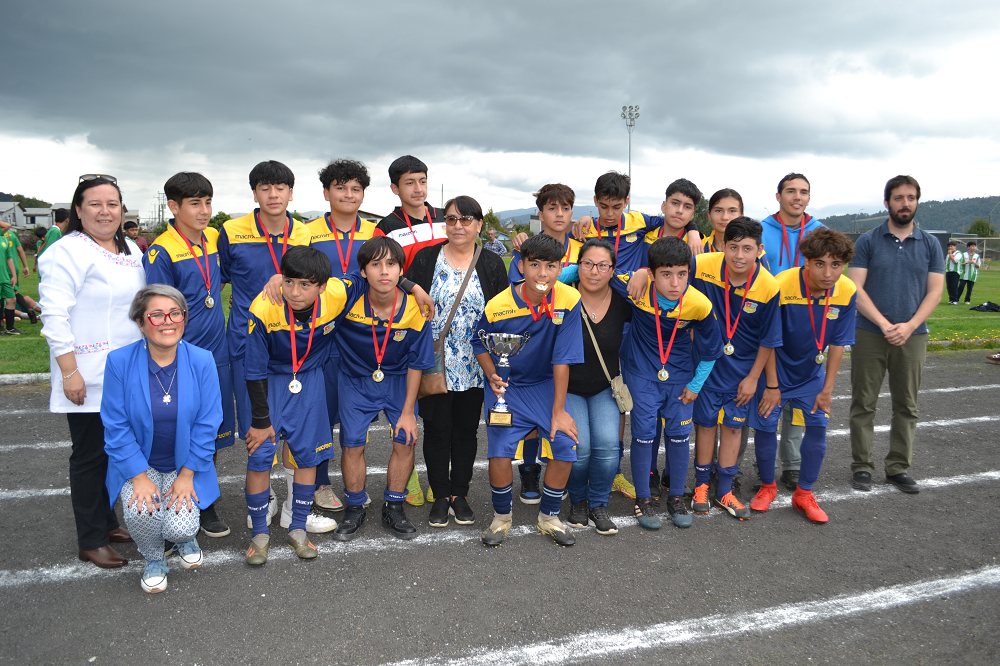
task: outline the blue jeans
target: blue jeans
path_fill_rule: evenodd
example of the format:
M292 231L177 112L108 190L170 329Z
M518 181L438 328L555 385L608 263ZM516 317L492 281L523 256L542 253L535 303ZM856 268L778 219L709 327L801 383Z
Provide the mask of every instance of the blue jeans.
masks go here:
M618 442L620 412L610 387L604 391L588 398L572 394L567 394L567 403L572 411L578 430L577 462L573 463L567 486L571 502L578 503L588 499L591 507L607 505L613 481L618 468L619 457Z

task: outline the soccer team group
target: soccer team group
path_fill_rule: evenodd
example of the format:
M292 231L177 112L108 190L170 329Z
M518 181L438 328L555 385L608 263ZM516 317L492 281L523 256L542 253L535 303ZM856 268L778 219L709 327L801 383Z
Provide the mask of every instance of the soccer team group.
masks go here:
M801 444L801 468L791 505L817 524L828 520L812 493L824 458L833 387L845 346L855 342L855 286L843 273L854 252L851 240L806 215L810 186L803 174L788 174L777 184L779 211L762 223L743 216L743 201L735 190L719 190L708 202L714 232L702 240L692 220L703 193L685 178L669 184L659 217L627 211L631 185L626 175L610 172L598 178L593 197L599 219L581 218L565 245L544 234L515 240L517 280L487 304L476 331L529 336L522 352L510 356L510 381L502 381L493 364L498 360L477 336L471 342L487 379L485 415L502 395L518 414L513 427L487 424L494 518L482 537L484 545L499 546L512 524L513 485L493 473L496 463L516 459L532 429L539 430L544 455L555 461L576 461L576 433L565 403L568 366L584 361L580 294L572 285L582 245L593 238L613 247L610 287L628 300L633 314L620 351L621 373L632 397L630 458L638 525L659 529L658 499L645 480L655 466L661 433L667 438L663 489L671 521L679 528L693 524L685 497L692 429L696 430L693 513L707 513L712 505L741 520L768 509L778 492L775 477L778 421L789 405L806 431ZM283 460L290 496L282 508L280 525L352 539L365 521L364 449L370 425L383 411L392 427L393 452L389 461L382 520L398 537L411 538L417 531L403 512L417 438L417 389L423 372L435 366L429 295L402 277L417 251L446 240L448 226L465 222L427 204L427 165L407 155L389 166L391 187L401 204L377 225L358 216L369 177L362 164L348 160L332 161L319 175L332 212L304 224L287 212L295 184L292 170L275 160L258 164L248 176L257 207L252 214L226 221L219 232L210 227L212 185L203 175L185 172L175 175L163 187L174 219L143 257L148 282L173 285L186 296L190 308L184 340L214 352L218 363L224 415L215 448L233 445L236 434L248 444L246 500L252 537L246 560L254 566L267 562L270 522L279 510L269 481L273 464ZM742 429L752 428L761 487L747 507L732 493ZM562 546L575 541L558 517L564 489L545 479L538 527ZM315 507L345 509L331 489L328 466L335 453L332 426L339 424L343 459L362 463L343 467L346 511L338 525ZM212 506L202 511L202 526L210 535L225 527ZM225 283L233 288L228 326L220 304ZM550 201L538 206L543 223L549 210L574 202ZM316 557L310 543L298 555ZM709 496L713 473L718 485Z

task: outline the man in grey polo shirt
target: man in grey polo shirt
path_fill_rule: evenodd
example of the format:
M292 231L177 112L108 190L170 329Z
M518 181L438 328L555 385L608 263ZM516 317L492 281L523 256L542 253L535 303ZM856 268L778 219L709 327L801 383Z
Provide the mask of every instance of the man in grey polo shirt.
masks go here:
M852 487L869 492L872 483L874 418L879 392L887 370L892 406L889 452L884 461L886 480L908 494L920 492L917 483L907 474L912 458L912 446L918 420L917 402L927 343L926 319L940 302L944 281L943 253L939 241L916 226L915 219L921 188L913 177L900 175L889 180L885 187L884 202L890 218L880 226L861 235L855 244L855 255L848 270L848 276L857 286L856 342L851 351L852 402L850 416L852 451Z

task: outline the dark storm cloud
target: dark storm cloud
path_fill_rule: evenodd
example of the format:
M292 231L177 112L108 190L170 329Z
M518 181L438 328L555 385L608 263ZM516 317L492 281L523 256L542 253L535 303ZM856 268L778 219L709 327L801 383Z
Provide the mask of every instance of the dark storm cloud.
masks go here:
M859 71L920 78L933 73L936 65L925 49L950 44L998 24L996 11L987 3L972 8L932 3L834 3L720 2L580 3L540 2L454 3L202 2L167 3L27 2L5 9L7 30L0 46L6 83L0 90L0 130L59 137L87 132L91 143L110 151L178 149L210 155L289 154L317 159L346 154L368 159L449 146L621 159L624 132L619 114L623 102L641 105L639 127L644 145L699 149L721 154L760 157L802 152L857 156L879 155L897 135L970 136L988 128L850 125L802 112L801 90L844 72ZM857 100L862 104L888 105L901 100Z

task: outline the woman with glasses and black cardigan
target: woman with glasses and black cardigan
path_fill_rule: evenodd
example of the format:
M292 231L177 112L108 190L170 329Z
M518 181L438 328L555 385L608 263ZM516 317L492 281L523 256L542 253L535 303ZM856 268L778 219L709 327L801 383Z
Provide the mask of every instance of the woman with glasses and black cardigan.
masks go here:
M488 301L508 287L507 271L502 259L493 252L485 251L475 243L484 224L481 206L472 197L460 196L446 203L444 219L448 241L418 251L405 276L419 285L434 299L435 309L432 330L435 341L441 336L468 271L474 267L444 341L444 372L448 392L420 398L420 414L424 423L424 455L429 483L434 499L428 520L431 527L445 527L453 515L457 524L472 524L475 518L467 500L477 447L477 436L484 395L484 378L471 346L475 327Z
M202 564L202 552L195 537L200 529L200 508L209 507L220 495L213 459L217 432L223 417L219 379L213 353L182 341L187 315L187 301L180 291L168 285L152 284L138 291L128 313L142 335L142 340L110 353L107 360L101 416L105 426L109 466L106 481L109 498L121 498L126 523L146 563L141 582L142 589L152 594L166 589L168 568L165 560L164 541L170 542L169 552L177 551L181 567L192 570Z
M65 233L58 243L49 246L38 261L41 278L39 288L44 337L50 348L51 388L50 411L67 414L72 446L70 458L70 489L77 530L79 558L104 568L122 567L128 562L110 547L109 541L132 541L128 531L120 527L105 486L108 458L104 450L105 432L100 413L105 366L108 352L135 342L140 337L128 314L134 295L145 285L141 251L122 231L122 196L114 177L90 174L82 176L74 194Z

